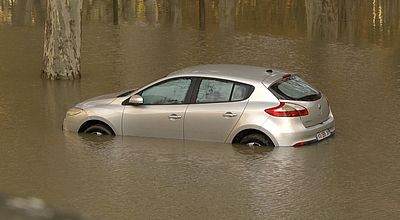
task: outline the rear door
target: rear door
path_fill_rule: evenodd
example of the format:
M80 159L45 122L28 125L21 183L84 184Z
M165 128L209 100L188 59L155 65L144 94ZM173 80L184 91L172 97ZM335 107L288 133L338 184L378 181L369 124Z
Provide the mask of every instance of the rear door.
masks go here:
M240 118L248 102L247 98L249 97L254 87L248 85L230 81L208 78L198 79L196 91L191 103L188 107L186 112L184 126L184 138L187 140L200 140L218 142L224 142Z
M138 93L143 97L144 104L138 106L126 105L123 115L123 134L133 136L155 137L166 138L183 139L183 125L185 112L188 106L187 102L189 89L192 80L189 78L178 78L162 82L148 88Z

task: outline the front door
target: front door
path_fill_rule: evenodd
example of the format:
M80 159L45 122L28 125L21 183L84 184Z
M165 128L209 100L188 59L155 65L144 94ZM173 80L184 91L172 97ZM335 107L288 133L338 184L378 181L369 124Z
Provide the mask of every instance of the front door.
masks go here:
M122 122L123 124L123 135L153 137L168 138L183 139L183 127L185 112L188 106L185 102L187 98L187 93L191 84L191 79L187 78L179 78L164 81L148 88L138 93L143 97L143 104L136 106L126 105L124 110Z

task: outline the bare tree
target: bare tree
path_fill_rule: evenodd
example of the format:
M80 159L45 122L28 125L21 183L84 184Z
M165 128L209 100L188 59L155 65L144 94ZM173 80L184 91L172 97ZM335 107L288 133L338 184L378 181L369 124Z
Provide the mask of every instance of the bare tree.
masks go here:
M332 0L305 0L306 9L307 17L307 21L308 37L312 39L336 40L338 36L338 23L337 6L336 1Z
M121 13L124 19L127 20L131 19L132 18L133 10L133 4L134 6L133 0L123 0L122 3L121 11L122 11Z
M118 16L119 18L118 13L119 15L118 11L118 7L119 9L118 4L118 0L113 0L113 21L114 25L118 25Z
M173 19L172 23L174 27L180 27L182 24L182 18L183 20L182 11L182 5L181 1L177 0L170 0L169 3L169 11L173 17Z
M219 14L219 24L220 28L224 29L233 30L234 28L235 22L235 18L236 6L237 2L236 1L228 0L220 0L219 3L218 7L219 11L218 16Z
M200 29L205 29L205 1L203 0L199 0L199 21Z
M63 79L70 79L68 80L78 79L81 77L80 68L81 33L81 22L82 0L47 0L47 15L45 25L44 48L44 54L43 58L44 62L44 68L42 72L42 78L54 80Z

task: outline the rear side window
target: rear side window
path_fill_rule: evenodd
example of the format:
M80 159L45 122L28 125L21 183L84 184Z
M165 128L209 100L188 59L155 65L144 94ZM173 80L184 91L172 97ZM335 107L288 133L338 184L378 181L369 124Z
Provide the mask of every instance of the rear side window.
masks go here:
M199 90L196 101L197 103L214 102L224 102L229 101L233 85L234 85L233 82L229 82L217 80L209 79L205 79L203 80L202 80L200 85Z
M248 85L240 84L235 84L233 90L231 98L231 101L238 101L246 99L248 97L249 89L250 89Z
M321 98L320 92L313 88L307 83L299 77L295 75L288 77L284 78L271 85L269 89L278 99L288 100L305 101L313 101L317 100Z
M241 101L247 99L250 95L254 89L252 86L236 82L216 79L202 79L200 83L197 95L195 102L198 103L212 103L236 101Z

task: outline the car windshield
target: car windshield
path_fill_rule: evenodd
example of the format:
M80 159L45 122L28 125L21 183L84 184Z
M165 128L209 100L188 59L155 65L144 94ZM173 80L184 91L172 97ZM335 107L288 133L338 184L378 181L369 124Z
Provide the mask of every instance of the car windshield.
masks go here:
M289 100L304 101L313 101L317 100L321 98L321 94L317 90L313 88L307 83L299 77L295 75L291 75L293 76L283 78L270 86L269 90L279 99Z

